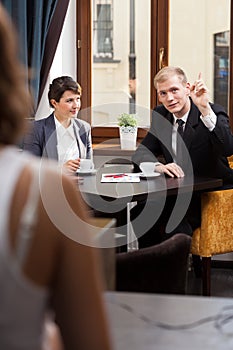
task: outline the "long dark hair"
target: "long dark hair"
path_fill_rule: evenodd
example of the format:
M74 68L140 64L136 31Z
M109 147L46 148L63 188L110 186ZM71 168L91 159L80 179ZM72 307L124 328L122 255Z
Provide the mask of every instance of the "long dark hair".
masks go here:
M26 119L29 115L31 111L31 99L28 91L26 87L26 78L25 71L19 60L18 51L17 37L15 29L6 11L0 3L0 84L0 144L13 144L17 142L20 135L26 131Z

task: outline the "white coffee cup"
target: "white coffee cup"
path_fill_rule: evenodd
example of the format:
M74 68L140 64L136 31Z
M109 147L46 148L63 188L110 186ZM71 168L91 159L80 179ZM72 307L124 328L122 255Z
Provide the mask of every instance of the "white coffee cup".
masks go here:
M94 165L91 159L80 159L80 166L79 170L82 171L91 171L94 167Z
M153 174L153 173L155 170L155 163L153 162L143 162L141 163L140 164L140 168L144 174Z

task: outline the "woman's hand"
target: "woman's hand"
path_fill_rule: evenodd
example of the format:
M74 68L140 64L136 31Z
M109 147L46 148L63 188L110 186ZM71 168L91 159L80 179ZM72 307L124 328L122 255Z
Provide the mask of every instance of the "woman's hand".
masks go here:
M80 165L80 158L78 158L74 160L69 160L65 163L64 164L63 166L67 169L66 170L73 172L75 172L79 169Z

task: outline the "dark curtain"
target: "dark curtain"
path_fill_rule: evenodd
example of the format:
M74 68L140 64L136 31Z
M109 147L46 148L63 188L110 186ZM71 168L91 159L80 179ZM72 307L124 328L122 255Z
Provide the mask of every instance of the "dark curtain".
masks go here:
M26 68L31 72L28 76L28 86L34 100L34 112L35 112L42 96L49 72L61 33L65 17L69 3L69 0L0 0L10 15L17 29L19 40L20 56L22 61Z

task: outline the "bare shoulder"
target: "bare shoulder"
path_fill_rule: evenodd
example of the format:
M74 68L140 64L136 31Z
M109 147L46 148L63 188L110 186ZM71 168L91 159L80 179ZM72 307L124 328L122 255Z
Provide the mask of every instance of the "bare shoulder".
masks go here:
M58 271L65 256L69 257L71 255L77 256L77 252L80 248L79 241L88 240L88 232L85 223L85 209L74 182L68 176L64 174L52 164L46 162L41 166L37 167L39 174L39 182L38 186L39 192L36 217L35 223L33 227L33 238L30 251L24 267L24 271L26 275L37 283L43 285L49 285ZM24 176L26 173L29 182L33 175L32 166L27 166L24 170ZM24 180L24 186L26 186L26 180Z
M57 210L62 209L64 216L67 211L72 211L77 212L82 216L85 211L85 204L81 198L78 188L78 185L75 179L65 174L59 169L51 164L44 166L44 169L41 169L40 184L40 193L43 204L46 208L49 207L57 209Z

